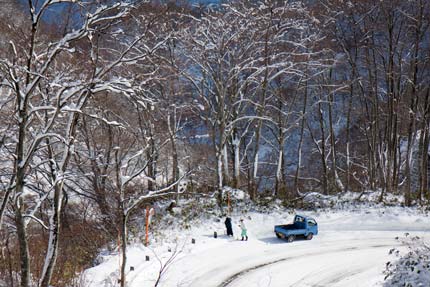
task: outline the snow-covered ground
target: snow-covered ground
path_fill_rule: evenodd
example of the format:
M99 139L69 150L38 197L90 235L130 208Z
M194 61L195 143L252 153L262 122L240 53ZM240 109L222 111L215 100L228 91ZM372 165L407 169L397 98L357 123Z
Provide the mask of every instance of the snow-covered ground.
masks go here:
M402 252L397 249L393 249L389 252L400 258L387 264L385 287L402 287L406 286L411 287L423 287L430 286L430 246L429 241L417 236L408 236L398 239L402 241L402 248L407 248L407 252Z
M234 231L236 236L240 233L237 226L240 216L245 219L249 232L249 241L244 242L224 236L224 218L203 220L200 224L189 229L180 231L176 228L163 232L166 237L151 244L151 248L147 248L137 242L129 247L128 258L129 265L135 268L127 274L128 287L137 287L154 286L162 265L168 260L172 261L163 271L158 286L170 287L183 286L207 287L214 286L278 287L292 286L381 286L384 281L384 271L388 261L397 260L389 251L393 248L398 248L401 252L407 249L397 237L404 237L405 232L430 240L430 219L428 214L415 209L396 207L358 207L352 210L324 211L318 212L296 211L316 218L319 225L319 234L312 241L298 240L290 244L275 237L273 231L273 225L291 222L295 213L280 210L267 214L253 212L243 215L233 215ZM103 263L86 271L85 277L90 287L100 287L117 286L119 259L118 255L112 254L104 257ZM218 231L218 238L213 238L214 231ZM149 261L144 260L146 256L150 257ZM195 245L190 241L195 238Z

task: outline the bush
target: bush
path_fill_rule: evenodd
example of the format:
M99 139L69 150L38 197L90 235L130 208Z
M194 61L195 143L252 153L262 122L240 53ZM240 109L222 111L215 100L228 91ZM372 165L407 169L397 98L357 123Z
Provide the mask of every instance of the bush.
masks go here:
M406 254L402 254L398 249L393 249L389 252L399 258L394 262L388 262L386 267L384 287L419 287L430 286L430 245L418 237L409 237L407 233L405 238L400 240L409 248Z

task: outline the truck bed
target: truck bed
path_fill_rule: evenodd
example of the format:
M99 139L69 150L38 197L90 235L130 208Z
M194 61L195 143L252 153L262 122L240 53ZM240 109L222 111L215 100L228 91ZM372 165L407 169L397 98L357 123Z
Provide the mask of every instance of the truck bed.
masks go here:
M275 226L275 232L281 233L286 236L291 235L303 235L306 233L306 229L301 228L297 228L294 224L288 224L286 225L279 225Z
M276 225L275 227L287 230L298 229L294 224L288 224L284 225Z

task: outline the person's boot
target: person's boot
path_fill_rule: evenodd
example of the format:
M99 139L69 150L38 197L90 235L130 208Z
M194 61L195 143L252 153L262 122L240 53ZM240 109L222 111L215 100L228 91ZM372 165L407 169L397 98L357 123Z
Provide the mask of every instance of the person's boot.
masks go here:
M242 242L244 239L244 237L242 237L241 240Z
M248 241L248 236L246 236L246 241Z

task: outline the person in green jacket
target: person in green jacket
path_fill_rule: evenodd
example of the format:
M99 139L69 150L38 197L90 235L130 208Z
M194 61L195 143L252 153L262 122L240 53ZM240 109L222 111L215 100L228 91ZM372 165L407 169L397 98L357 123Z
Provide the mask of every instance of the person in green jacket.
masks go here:
M246 242L248 240L247 231L247 229L243 219L241 217L239 226L241 229L241 235L242 239L241 240L243 241L245 237Z

